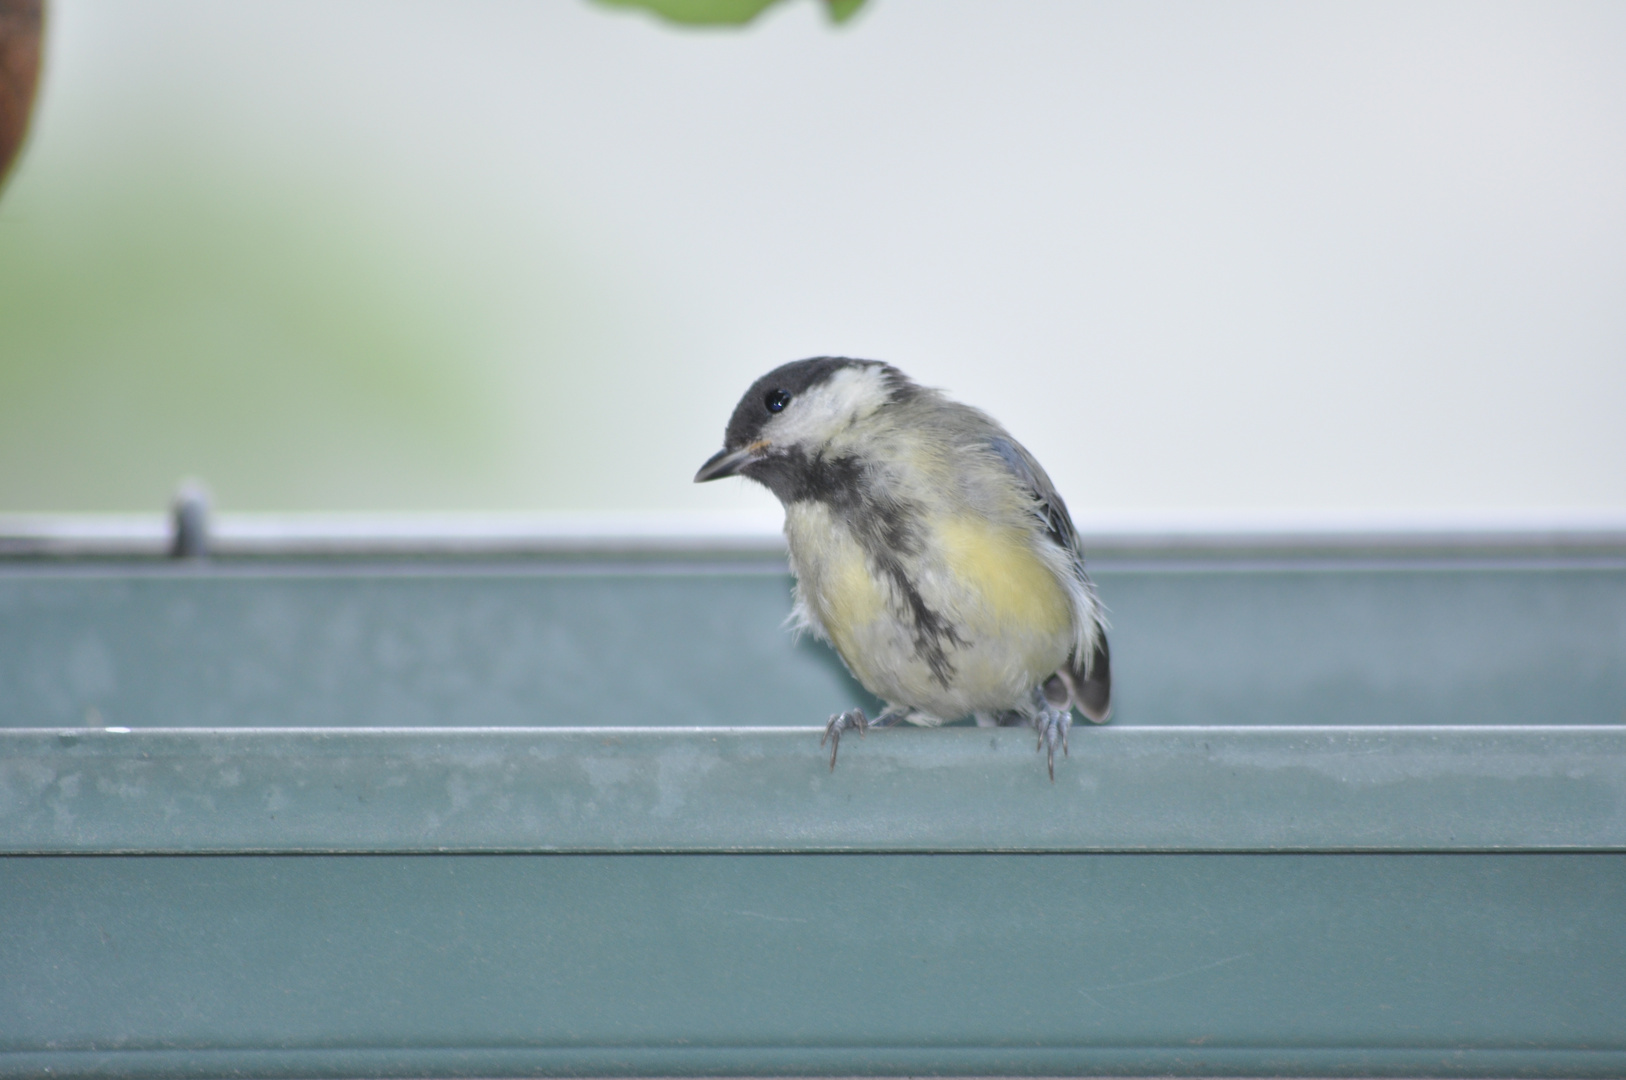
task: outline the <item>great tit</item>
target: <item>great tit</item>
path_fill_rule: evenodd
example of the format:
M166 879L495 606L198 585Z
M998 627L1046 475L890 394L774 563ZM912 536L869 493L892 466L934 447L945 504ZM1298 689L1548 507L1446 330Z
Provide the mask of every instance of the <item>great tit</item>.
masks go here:
M1101 604L1085 571L1082 547L1063 501L1034 457L990 416L919 385L885 362L819 356L782 365L753 383L727 422L723 448L698 469L696 483L739 474L765 485L783 504L790 565L796 579L791 623L829 641L858 682L887 704L874 721L857 707L831 717L820 745L829 740L833 770L842 732L909 722L930 727L970 715L982 726L1029 723L1036 727L1053 781L1056 745L1065 753L1074 705L1090 722L1105 723L1110 716L1110 660Z

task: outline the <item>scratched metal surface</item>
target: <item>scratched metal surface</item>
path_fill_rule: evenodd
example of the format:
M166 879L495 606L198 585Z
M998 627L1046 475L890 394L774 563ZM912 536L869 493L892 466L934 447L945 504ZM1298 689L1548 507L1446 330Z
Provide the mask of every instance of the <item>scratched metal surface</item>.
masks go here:
M1626 727L1422 728L1107 728L1074 728L1071 751L1050 783L1028 730L896 729L845 739L838 769L829 771L815 729L423 729L0 731L0 853L265 852L1364 851L1626 851Z
M371 562L308 560L280 563L0 560L0 727L607 726L803 726L856 703L875 707L826 647L783 631L791 583L777 562ZM1095 574L1111 613L1117 725L1614 724L1626 722L1626 564L1578 558L1484 561L1297 560L1102 565Z

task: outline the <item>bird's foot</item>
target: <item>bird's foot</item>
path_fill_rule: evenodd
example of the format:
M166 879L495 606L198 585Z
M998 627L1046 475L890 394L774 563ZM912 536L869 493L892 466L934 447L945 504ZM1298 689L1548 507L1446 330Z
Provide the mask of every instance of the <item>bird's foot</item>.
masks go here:
M1036 749L1047 749L1047 764L1050 780L1054 783L1054 751L1059 743L1065 757L1068 753L1068 734L1070 730L1072 718L1070 708L1056 708L1048 704L1035 715L1032 722L1037 730L1038 738Z
M873 720L869 720L862 709L855 707L830 718L820 744L821 748L829 741L831 748L831 770L834 770L841 734L844 730L857 729L862 738L868 730L891 727L908 717L910 711L906 708L892 706L887 708Z
M834 770L841 735L844 730L856 729L863 738L871 725L862 709L855 707L844 712L833 715L829 720L820 742L821 750L827 741L831 747L830 770Z

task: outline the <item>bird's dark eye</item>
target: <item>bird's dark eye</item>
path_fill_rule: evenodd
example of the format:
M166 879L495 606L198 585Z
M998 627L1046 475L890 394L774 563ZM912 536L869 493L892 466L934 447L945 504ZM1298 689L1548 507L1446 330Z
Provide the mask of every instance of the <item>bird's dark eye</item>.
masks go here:
M767 394L764 400L765 406L770 413L777 413L783 410L793 397L790 393L782 389L775 389Z

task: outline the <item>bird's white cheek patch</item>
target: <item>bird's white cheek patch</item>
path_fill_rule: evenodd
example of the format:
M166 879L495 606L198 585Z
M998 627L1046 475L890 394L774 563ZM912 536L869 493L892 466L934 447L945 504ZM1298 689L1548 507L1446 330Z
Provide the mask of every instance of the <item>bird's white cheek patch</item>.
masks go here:
M819 446L825 443L848 427L855 419L868 415L886 403L888 395L885 374L880 367L853 367L839 370L824 384L811 388L795 399L782 415L769 422L763 429L763 436L775 445Z

